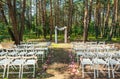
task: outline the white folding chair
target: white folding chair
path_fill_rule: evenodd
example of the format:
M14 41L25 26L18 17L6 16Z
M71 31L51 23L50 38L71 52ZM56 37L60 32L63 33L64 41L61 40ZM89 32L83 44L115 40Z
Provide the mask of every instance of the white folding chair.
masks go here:
M42 60L42 63L44 61L45 53L45 51L43 50L40 49L42 48L36 48L35 50L35 54L38 58L38 60Z
M34 46L36 48L34 49L39 49L45 51L45 55L46 57L49 52L48 47L49 43L47 44L46 42L42 42L40 43L39 43Z
M93 63L95 64L95 68L97 71L97 77L99 77L99 71L103 71L102 72L104 71L104 73L108 73L108 78L110 78L110 73L109 60L109 56L107 56L107 53L105 53L97 52L97 57L93 59ZM101 65L102 65L102 66L101 67Z
M24 74L32 73L33 75L31 76L35 77L35 70L37 63L37 57L35 56L23 56L23 59L27 60L22 64L22 68L21 77L22 79L23 75ZM34 70L30 71L30 69L31 68ZM28 70L25 71L24 68Z
M4 56L0 56L0 66L2 70L3 68L3 71L1 72L3 76L1 77L4 79L7 66L7 65L12 61L6 58L8 57Z
M84 51L77 51L76 54L77 59L77 63L79 63L81 57L84 56Z
M120 70L120 52L119 51L115 51L114 55L113 53L111 59L109 61L112 71L112 77L115 78L115 73L120 73L119 68Z
M19 79L21 78L21 70L22 64L26 61L19 56L14 56L16 57L10 56L8 56L8 59L13 60L9 65L8 63L7 72L7 79L10 73L11 74L18 74L19 75ZM18 72L17 70L18 68ZM10 71L10 69L11 69L11 70Z
M94 74L94 78L96 78L96 76L94 64L92 61L94 59L94 55L93 54L89 54L88 51L83 57L81 60L82 72L82 78L86 77L83 75L86 73L93 73ZM85 71L85 66L88 66L86 65L90 66L90 69L94 71Z

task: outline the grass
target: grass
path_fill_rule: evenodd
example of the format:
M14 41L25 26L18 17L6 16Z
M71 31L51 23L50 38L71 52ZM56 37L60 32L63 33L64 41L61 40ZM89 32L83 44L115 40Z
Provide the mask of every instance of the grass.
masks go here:
M47 35L45 40L43 35L38 37L36 37L36 36L32 34L33 35L24 35L23 40L26 41L49 41L50 40L50 36L48 35ZM107 38L104 38L98 37L96 40L95 36L90 35L89 37L88 35L88 41L100 41L113 42L113 43L116 42L114 43L118 42L119 44L120 40L120 37L116 38L112 38L112 40L110 41L107 40ZM84 38L80 35L72 35L67 38L69 43L73 41L82 41L83 39ZM11 39L9 35L9 39L7 35L7 37L5 36L0 36L1 41L0 39L0 41L3 42L3 41L7 42L8 40L8 43ZM58 42L62 42L63 44L64 40L64 34L59 35L58 33L58 37L56 38L58 38ZM55 37L53 33L52 42L56 41L55 40Z
M54 48L71 48L71 44L69 43L59 43L55 44L57 43L52 43L51 47Z

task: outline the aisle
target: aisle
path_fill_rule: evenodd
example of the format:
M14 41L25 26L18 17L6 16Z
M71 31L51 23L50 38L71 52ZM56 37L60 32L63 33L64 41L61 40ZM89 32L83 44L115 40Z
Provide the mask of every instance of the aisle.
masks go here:
M69 69L69 65L71 62L69 55L71 54L71 49L67 48L54 48L50 50L52 50L52 57L50 61L51 61L51 63L48 68L47 70L47 74L51 75L51 76L47 78L42 78L44 79L78 79L81 77L79 76L77 77L76 75L76 78L75 77L73 78L73 77L70 73Z
M44 79L80 79L81 75L79 74L75 76L71 75L70 71L70 67L69 66L72 60L71 61L70 55L75 56L72 54L71 45L72 44L64 44L60 43L62 44L52 44L51 53L50 51L51 55L50 53L51 58L50 59L50 63L48 67L46 73L48 74L45 76L43 76L47 78L41 78Z

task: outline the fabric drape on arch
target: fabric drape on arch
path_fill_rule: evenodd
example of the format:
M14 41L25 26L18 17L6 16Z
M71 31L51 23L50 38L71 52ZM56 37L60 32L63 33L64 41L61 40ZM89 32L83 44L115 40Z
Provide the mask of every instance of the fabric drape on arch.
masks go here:
M57 30L62 31L64 30L64 42L67 43L67 27L57 27L56 25L55 30L55 43L57 43Z

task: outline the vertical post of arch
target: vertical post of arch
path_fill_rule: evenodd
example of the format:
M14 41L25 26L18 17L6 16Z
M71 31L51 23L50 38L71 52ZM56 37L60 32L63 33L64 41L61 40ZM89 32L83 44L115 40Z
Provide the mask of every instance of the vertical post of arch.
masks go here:
M67 43L67 27L65 27L64 36L64 42Z
M57 25L55 28L55 43L57 43Z

